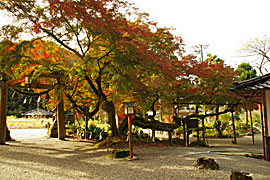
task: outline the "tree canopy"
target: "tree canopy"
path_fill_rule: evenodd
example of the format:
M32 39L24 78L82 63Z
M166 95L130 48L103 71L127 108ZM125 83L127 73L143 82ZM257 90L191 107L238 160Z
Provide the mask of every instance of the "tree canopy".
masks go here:
M27 76L37 79L43 74L60 77L64 86L58 87L65 96L66 108L74 108L88 119L93 117L101 108L107 113L113 136L118 135L115 119L115 115L124 100L135 101L142 110L146 111L151 110L155 112L155 106L158 102L173 107L173 103L183 102L212 104L213 103L234 103L235 101L229 91L236 74L233 68L225 64L223 60L211 55L204 61L198 61L194 55L186 54L182 38L173 35L168 28L159 28L156 23L149 20L147 14L138 12L137 8L127 2L116 0L104 0L100 1L90 0L75 1L47 0L42 1L34 0L29 1L13 0L1 0L0 8L16 18L17 22L2 28L2 41L0 45L0 65L3 71L12 78L8 83L23 83L23 78ZM51 92L51 104L58 102L58 97ZM22 32L30 35L34 38L30 40L24 40ZM167 129L176 128L176 125L161 124ZM48 79L43 83L48 83L53 80ZM147 126L154 125L148 122Z

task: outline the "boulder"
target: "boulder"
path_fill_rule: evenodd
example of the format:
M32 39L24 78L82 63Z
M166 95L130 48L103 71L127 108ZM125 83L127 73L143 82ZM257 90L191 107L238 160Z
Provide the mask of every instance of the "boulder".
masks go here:
M251 174L245 172L237 171L231 171L230 180L251 180L253 179Z
M205 157L197 159L197 164L196 166L200 169L206 169L219 170L219 166L215 161L214 159L210 158L203 158Z

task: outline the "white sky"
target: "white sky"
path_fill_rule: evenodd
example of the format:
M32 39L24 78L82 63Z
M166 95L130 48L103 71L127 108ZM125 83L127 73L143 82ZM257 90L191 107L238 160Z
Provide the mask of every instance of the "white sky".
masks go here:
M159 23L158 25L162 27L165 26L175 28L174 34L182 37L185 44L190 47L198 44L209 45L205 52L210 53L224 59L226 63L235 67L236 66L245 60L245 58L241 58L242 54L238 52L243 43L257 37L262 37L266 35L270 35L270 0L127 0L130 2L135 2L136 6L140 8L141 12L146 12L150 14L150 19Z
M224 59L226 63L235 67L246 59L239 57L243 55L237 52L241 47L242 44L256 37L261 37L266 35L270 35L270 0L127 0L130 2L134 2L141 12L146 12L150 14L150 19L154 21L158 22L158 26L164 27L162 26L172 27L176 29L173 33L178 36L181 36L188 47L201 44L210 46L205 51L205 53L210 53ZM7 19L0 11L0 26L8 23Z

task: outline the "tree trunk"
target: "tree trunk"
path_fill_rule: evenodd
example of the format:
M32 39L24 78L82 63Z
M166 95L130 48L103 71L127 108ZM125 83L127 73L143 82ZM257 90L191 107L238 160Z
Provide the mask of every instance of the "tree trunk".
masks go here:
M214 126L214 127L217 131L218 132L218 136L221 137L223 136L223 133L221 129L221 121L219 119L219 106L217 106L216 109L216 120Z
M111 101L105 101L104 103L103 101L102 108L106 113L107 113L110 126L111 126L112 136L113 137L118 136L118 132L116 123L115 114L115 107L113 102Z
M6 140L6 126L7 110L8 93L8 85L3 83L1 83L0 94L0 144L5 144Z
M184 134L184 138L186 141L187 130L186 123L188 119L196 117L202 119L206 118L206 117L218 115L226 113L232 111L229 109L227 109L221 112L218 111L216 115L216 113L203 115L190 115L184 118L180 118L175 116L173 116L173 119L174 123L166 123L160 122L156 120L150 120L140 117L136 116L132 118L132 124L139 127L146 129L154 129L157 131L172 131L177 128L183 124ZM128 126L127 123L127 118L123 120L119 127L119 131L120 135L126 135Z

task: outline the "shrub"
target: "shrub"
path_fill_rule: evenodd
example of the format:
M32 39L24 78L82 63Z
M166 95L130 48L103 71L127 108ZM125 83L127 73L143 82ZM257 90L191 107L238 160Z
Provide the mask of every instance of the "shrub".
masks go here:
M102 141L107 138L108 134L109 133L105 132L105 129L97 126L93 124L91 124L88 129L89 135L89 139L95 139L101 141Z

